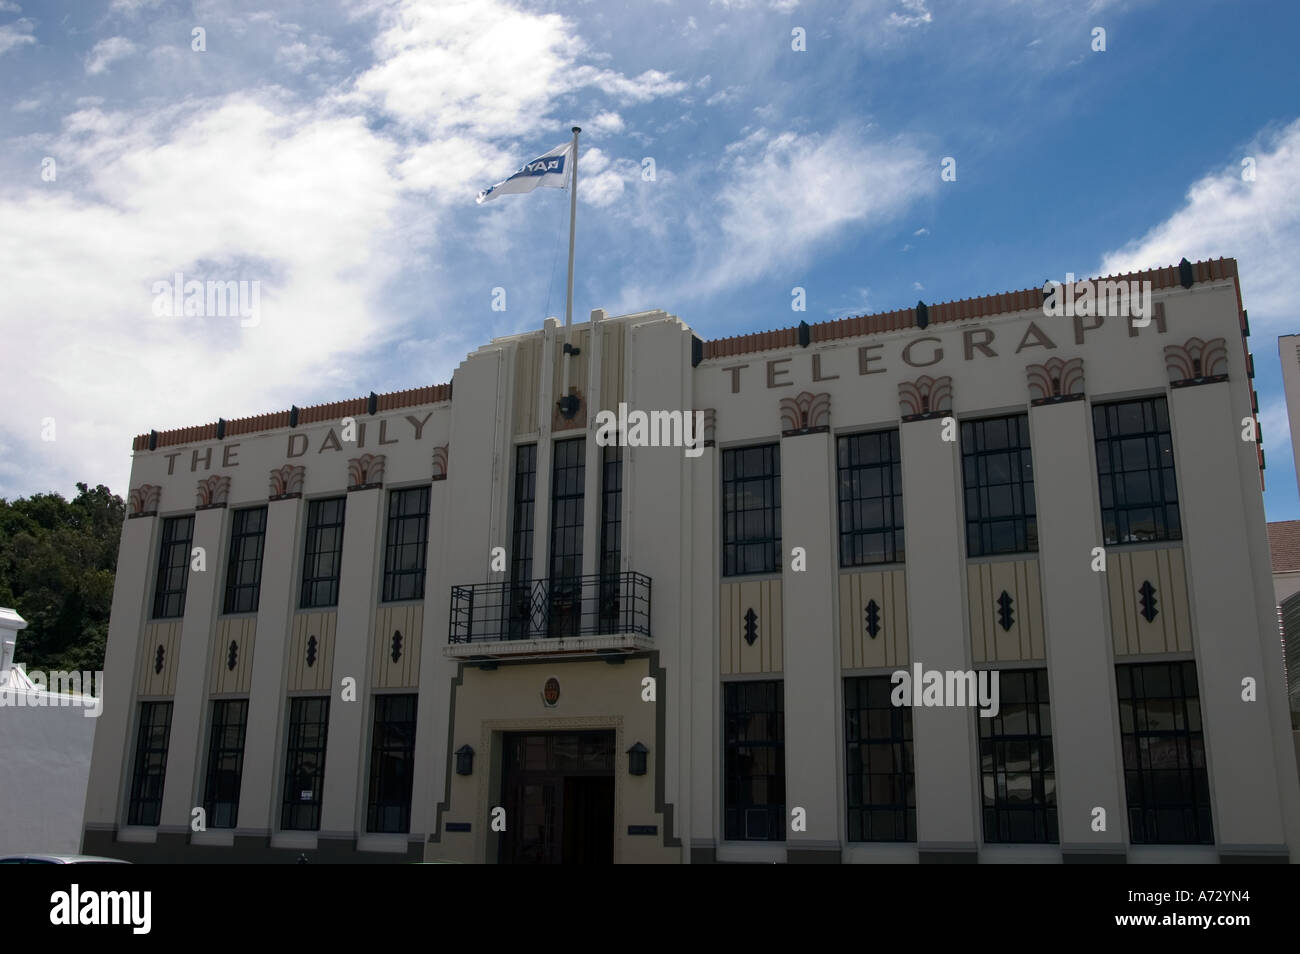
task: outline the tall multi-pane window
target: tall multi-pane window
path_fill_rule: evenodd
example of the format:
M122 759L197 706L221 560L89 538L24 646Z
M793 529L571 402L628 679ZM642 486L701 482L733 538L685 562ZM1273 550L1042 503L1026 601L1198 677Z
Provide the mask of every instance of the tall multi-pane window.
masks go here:
M424 595L430 490L427 486L390 491L389 498L387 536L382 598L385 602L403 600L422 599Z
M248 700L213 700L204 801L207 827L227 829L236 827L245 743Z
M599 618L601 632L612 632L619 619L619 576L621 568L621 541L622 480L623 468L622 447L608 446L602 449L601 520L600 527L600 595Z
M850 841L916 841L916 805L912 739L912 715L910 707L893 705L890 698L893 688L890 676L853 677L845 680L845 721L848 836Z
M551 517L549 559L550 625L549 630L552 635L575 635L580 628L582 595L583 521L585 478L585 438L558 441L554 444L551 492Z
M723 576L778 572L781 568L780 444L723 450Z
M904 561L903 511L899 432L895 430L839 437L837 441L840 563L844 567Z
M258 611L267 517L267 506L238 510L233 513L229 559L227 567L224 613L245 613Z
M153 613L153 618L175 618L183 616L191 552L194 516L164 518L157 574Z
M409 831L414 762L417 698L415 694L377 695L374 699L374 721L372 738L367 821L367 832L403 833Z
M1210 796L1195 662L1189 661L1117 665L1118 698L1130 837L1133 844L1213 844Z
M281 828L285 830L319 830L323 791L329 707L329 696L316 697L296 697L291 699L286 754L286 765L282 805Z
M728 840L785 840L785 783L783 681L730 682L724 684L725 731L724 742L724 837Z
M1028 417L1025 413L1006 417L961 422L961 437L968 557L1037 551L1036 516Z
M346 497L309 501L303 569L301 609L337 606L342 554Z
M984 841L988 842L1057 843L1059 839L1053 750L1047 670L1003 670L997 673L999 680L999 710L996 716L979 718Z
M531 589L535 512L537 452L537 444L525 444L516 446L514 476L514 496L512 520L511 593L509 601L509 638L528 638L531 627Z
M1104 541L1106 545L1181 539L1181 528L1167 400L1164 396L1093 406L1093 421Z
M141 702L135 759L127 821L128 825L155 826L159 824L165 777L172 709L172 702Z

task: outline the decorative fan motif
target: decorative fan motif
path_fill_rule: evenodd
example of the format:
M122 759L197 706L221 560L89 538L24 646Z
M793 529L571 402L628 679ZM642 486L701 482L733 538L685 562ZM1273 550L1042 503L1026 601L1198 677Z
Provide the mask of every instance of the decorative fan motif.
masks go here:
M1167 373L1172 384L1191 382L1199 383L1226 379L1228 371L1228 362L1225 338L1216 338L1205 341L1193 336L1182 345L1169 345L1164 348Z
M432 480L445 480L448 474L449 452L449 444L434 446L432 454Z
M129 498L129 503L131 515L138 516L157 513L162 489L160 485L154 485L146 483L130 491Z
M899 382L899 400L900 414L904 420L917 419L942 413L950 413L952 408L952 380L950 376L934 378L927 375L923 375L912 381Z
M373 486L382 483L385 469L386 455L366 454L348 461L348 483L349 489L354 489Z
M203 507L224 506L227 502L231 480L230 476L212 475L198 482L196 493L196 507Z
M1084 393L1084 374L1082 358L1075 358L1067 361L1054 356L1041 364L1029 365L1026 369L1031 402L1036 403L1046 403L1081 397Z
M270 471L270 497L279 498L291 495L302 495L305 476L305 466L286 464L281 467Z
M717 413L715 408L705 408L703 411L703 431L702 435L705 446L713 446L716 440L716 419Z
M828 427L830 422L831 397L829 393L818 393L802 392L794 398L782 398L779 404L782 433L799 432Z

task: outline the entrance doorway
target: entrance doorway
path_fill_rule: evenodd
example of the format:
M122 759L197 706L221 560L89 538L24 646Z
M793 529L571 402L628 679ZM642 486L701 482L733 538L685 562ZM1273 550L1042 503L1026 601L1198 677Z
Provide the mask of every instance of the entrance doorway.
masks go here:
M498 860L502 863L570 863L609 864L613 861L615 732L611 730L578 732L504 733L502 791L507 823L506 830L501 836Z

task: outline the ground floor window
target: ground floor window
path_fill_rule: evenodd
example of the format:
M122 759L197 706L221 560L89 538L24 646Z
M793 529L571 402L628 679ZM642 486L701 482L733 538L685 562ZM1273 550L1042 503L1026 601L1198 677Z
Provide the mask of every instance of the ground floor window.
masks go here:
M1118 698L1130 837L1133 844L1213 844L1209 788L1195 662L1185 662L1117 665Z
M999 713L991 718L979 717L984 841L990 843L1055 843L1059 842L1053 747L1049 706L1048 678L1046 669L998 671Z
M128 825L155 826L159 824L165 777L172 708L172 702L141 702L135 759L127 821Z
M367 821L367 832L404 833L409 831L415 744L417 698L415 694L379 695L375 697Z
M213 700L204 801L207 828L231 829L236 827L245 742L248 700Z
M785 840L785 788L783 682L767 681L725 683L724 826L726 840Z
M329 705L329 696L291 698L286 756L286 766L282 804L281 829L319 831L325 763Z
M916 841L916 804L912 741L912 715L910 707L894 707L890 698L893 686L890 675L845 679L846 801L848 816L848 837L850 841Z

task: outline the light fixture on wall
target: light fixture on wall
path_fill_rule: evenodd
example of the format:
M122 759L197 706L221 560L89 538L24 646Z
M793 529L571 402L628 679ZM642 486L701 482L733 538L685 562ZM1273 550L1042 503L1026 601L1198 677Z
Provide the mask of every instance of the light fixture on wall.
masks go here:
M455 752L456 760L456 771L458 775L467 776L472 774L472 770L474 751L468 744L464 744Z
M629 762L629 774L636 776L645 776L647 767L647 758L648 748L638 741L631 746L627 751Z

